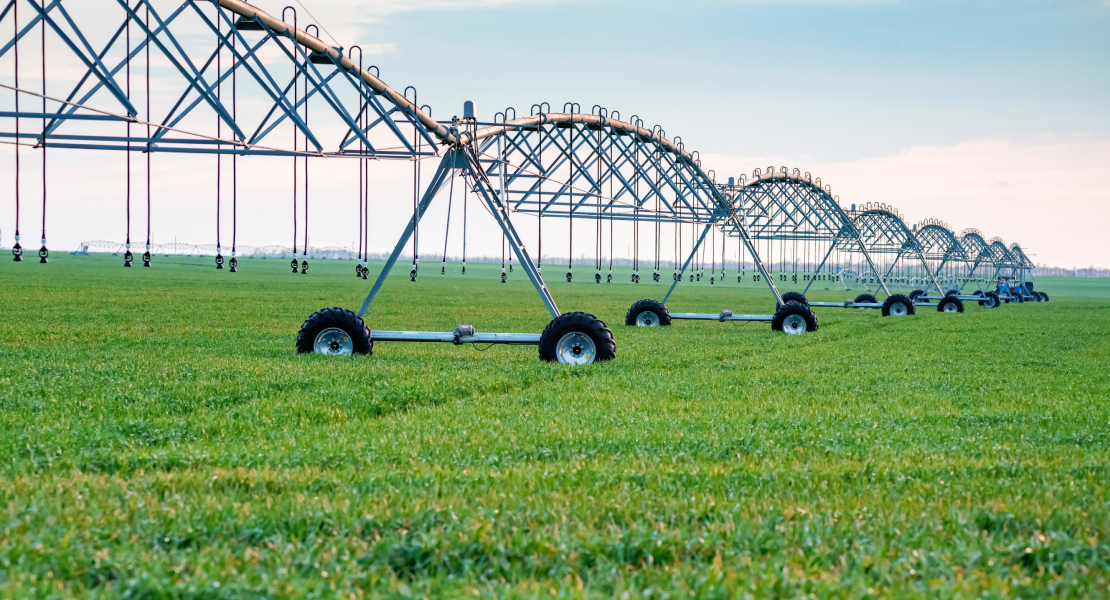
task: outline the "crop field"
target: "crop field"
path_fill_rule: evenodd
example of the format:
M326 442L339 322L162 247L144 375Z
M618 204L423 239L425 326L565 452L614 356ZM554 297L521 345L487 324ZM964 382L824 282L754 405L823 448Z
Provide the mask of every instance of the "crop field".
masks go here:
M821 330L796 337L772 332L766 323L678 322L670 328L627 328L622 319L633 300L663 297L665 284L627 284L629 269L619 269L616 283L595 285L590 264L575 270L582 283L562 283L563 265L545 267L560 309L589 311L608 322L617 340L617 360L578 368L539 362L535 347L376 344L374 355L341 358L294 354L296 329L314 310L334 305L357 309L372 282L355 279L353 261L313 261L308 275L292 275L285 260L243 260L239 274L214 270L211 258L155 258L155 267L124 269L118 256L60 256L47 265L4 262L0 268L0 508L0 596L7 598L400 598L551 597L647 599L776 597L1108 597L1110 587L1110 280L1038 279L1053 300L943 315L923 306L914 318L881 318L876 311L817 309ZM414 284L400 266L371 309L370 328L447 331L464 322L482 331L540 332L550 318L520 270L502 286L496 265L468 264L469 275L442 277L434 260ZM771 295L756 283L740 285L683 284L667 304L676 311L772 313ZM811 300L842 300L860 293L817 290Z

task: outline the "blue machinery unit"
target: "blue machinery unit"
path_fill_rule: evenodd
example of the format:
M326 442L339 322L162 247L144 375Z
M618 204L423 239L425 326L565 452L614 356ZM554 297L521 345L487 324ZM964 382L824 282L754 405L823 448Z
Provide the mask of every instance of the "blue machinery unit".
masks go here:
M512 109L479 123L469 102L461 119L434 121L429 107L418 105L414 87L399 93L381 80L376 67L364 65L359 46L346 49L323 41L314 25L298 28L296 11L288 7L280 20L240 0L102 0L94 32L82 27L84 5L68 10L61 0L0 0L1 60L42 52L42 79L15 71L14 110L0 111L0 138L18 148L122 151L306 158L321 158L412 161L417 174L423 159L439 161L426 186L414 175L414 214L357 314L339 309L320 311L306 321L298 338L298 350L334 354L370 352L374 341L421 341L537 344L542 359L578 363L613 358L615 349L610 330L594 316L560 311L518 229L518 217L556 217L587 224L599 231L602 220L628 222L655 232L656 246L650 278L661 282L659 226L689 227L689 253L677 242L669 289L661 301L639 301L627 314L628 325L667 325L671 320L770 321L775 329L797 334L817 328L811 307L881 308L884 315L912 314L915 305L935 305L943 312L960 312L966 299L991 307L1006 301L1048 300L1028 281L1033 265L1022 248L968 229L958 237L941 221L927 221L910 228L896 211L884 205L844 209L819 178L782 167L720 182L678 138L669 139L661 127L645 128L641 120L594 106L588 113L569 103L556 113L544 102L519 118ZM553 319L543 334L481 333L464 324L449 332L369 331L362 320L436 195L459 176L496 219L519 265L534 286ZM670 313L665 306L680 282L705 277L705 242L711 233L722 237L721 280L725 280L723 240L733 240L741 257L736 277L745 278L750 260L752 281L766 285L776 302L776 314ZM873 286L886 300L865 293L845 302L808 302L804 294L818 280L847 287L849 281ZM150 64L176 74L179 93L152 107ZM47 38L83 66L83 73L51 71L45 50ZM799 284L797 266L800 259L805 291L782 294L776 285L774 246L779 244L777 281ZM613 281L598 262L578 278ZM197 122L216 123L216 134L197 130ZM102 24L114 13L119 24L107 31ZM420 263L414 255L410 275L415 280ZM916 288L908 298L890 288ZM786 275L787 246L795 271ZM240 97L250 99L250 110L239 110ZM568 263L565 278L573 281L574 265ZM44 224L41 258L47 255ZM631 279L640 282L638 260Z

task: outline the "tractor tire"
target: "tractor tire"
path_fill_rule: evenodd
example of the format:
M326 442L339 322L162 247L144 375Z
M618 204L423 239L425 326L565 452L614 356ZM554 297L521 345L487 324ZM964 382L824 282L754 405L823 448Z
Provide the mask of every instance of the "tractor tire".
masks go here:
M874 295L865 293L859 295L854 299L853 303L877 303L878 301Z
M777 310L772 321L772 331L781 331L788 334L799 334L818 331L818 322L816 316L808 305L793 300L788 302Z
M550 322L541 335L539 346L539 358L543 361L579 365L615 359L615 342L611 331L604 322L592 315L582 312L572 312L560 315Z
M884 302L882 308L882 317L895 316L915 315L915 303L908 297L901 294L895 294L888 297Z
M793 291L789 291L782 294L782 299L785 304L791 301L795 301L807 306L809 305L808 301L805 296L801 292Z
M947 296L939 303L937 308L938 312L947 313L964 313L964 304L959 298L952 296Z
M627 312L625 322L626 326L639 326L644 327L667 326L671 325L671 318L668 310L663 304L655 300L649 299L644 299L634 303Z
M303 323L297 336L296 347L298 353L314 353L328 355L372 354L373 344L370 331L361 318L351 311L337 307L321 309L314 313Z

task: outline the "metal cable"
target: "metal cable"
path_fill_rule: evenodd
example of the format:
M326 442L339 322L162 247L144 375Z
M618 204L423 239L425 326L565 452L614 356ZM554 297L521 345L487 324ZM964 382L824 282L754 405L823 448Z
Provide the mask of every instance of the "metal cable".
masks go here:
M19 229L20 219L20 148L18 143L20 139L20 120L17 116L15 120L15 171L15 241L13 248L13 261L20 261L20 233ZM14 96L16 113L20 113L19 102L19 53L18 10L19 2L14 2L13 6L14 14L13 18L14 68L14 79L15 87Z

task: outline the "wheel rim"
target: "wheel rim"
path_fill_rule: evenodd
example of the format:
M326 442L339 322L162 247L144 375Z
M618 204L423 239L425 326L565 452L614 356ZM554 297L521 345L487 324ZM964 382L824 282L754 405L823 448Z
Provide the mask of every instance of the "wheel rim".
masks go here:
M987 307L992 308L996 305L996 300L992 297L987 296L985 302Z
M638 314L635 321L636 326L641 327L656 327L659 323L659 318L653 311L647 310Z
M783 322L783 331L787 334L792 335L805 333L807 329L806 321L802 315L793 314L786 317Z
M349 335L341 329L337 328L327 328L320 332L317 336L314 342L314 352L320 354L338 356L348 356L353 354L353 341Z
M955 303L947 303L943 308L943 312L950 313L954 313L958 311L958 309Z
M574 365L589 364L594 361L596 354L596 347L592 339L586 334L579 332L572 332L564 335L556 345L556 352L559 362Z
M897 302L892 304L889 311L892 316L903 316L907 314L908 310L905 304L901 302Z

